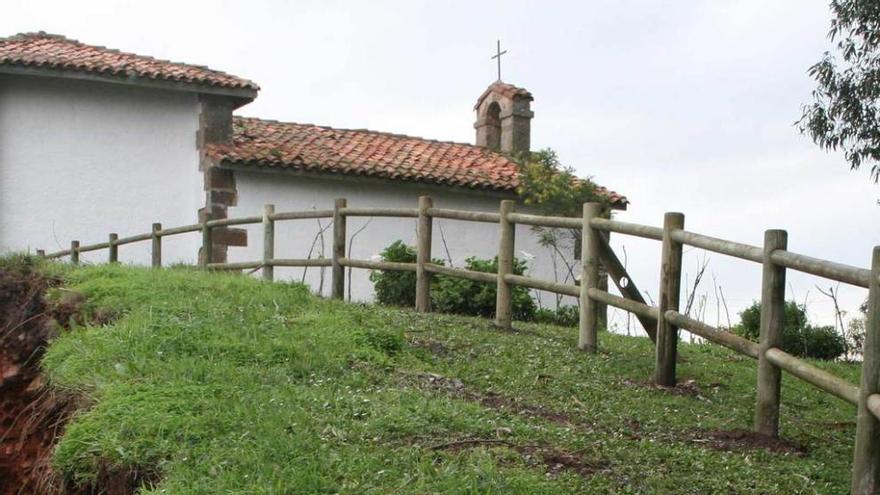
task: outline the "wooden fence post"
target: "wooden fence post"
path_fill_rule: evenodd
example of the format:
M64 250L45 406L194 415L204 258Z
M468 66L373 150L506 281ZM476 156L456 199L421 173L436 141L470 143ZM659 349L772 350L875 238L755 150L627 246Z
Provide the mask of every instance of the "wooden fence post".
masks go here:
M602 208L599 203L584 203L582 211L582 222L581 259L582 266L580 288L580 295L579 336L578 345L579 349L592 353L596 352L598 348L598 335L599 307L597 302L588 296L588 289L593 288L598 288L599 283L600 233L591 227L590 223L593 218L598 218L601 214Z
M78 240L72 240L70 246L70 260L73 265L78 265L80 261L80 255L79 251L80 243Z
M345 198L340 198L335 201L333 218L334 228L332 259L332 283L331 298L343 300L345 287L344 274L344 268L340 263L340 259L345 257L346 229L346 218L340 210L347 206L347 202Z
M263 232L263 255L261 272L263 280L270 282L274 281L274 267L271 263L274 258L275 238L275 225L272 217L275 212L275 206L272 204L265 204L262 218Z
M162 264L162 238L159 233L162 229L161 223L153 223L151 229L151 264L152 268L161 268Z
M868 396L880 393L880 279L880 245L873 249L871 275L869 281L869 297L863 357L861 383L859 391L859 398L852 481L852 494L864 495L880 493L880 422L867 407Z
M432 198L426 196L420 196L418 204L417 253L416 288L415 306L417 312L430 312L430 304L431 274L425 270L425 264L431 262L432 233L432 218L428 215L427 210L433 206Z
M781 346L784 326L785 288L786 268L773 263L770 258L773 251L787 249L787 232L783 230L766 230L764 238L764 251L760 320L760 336L757 374L758 378L755 417L755 431L762 434L773 437L778 437L780 394L781 390L781 369L770 362L766 357L767 350Z
M108 263L118 263L118 245L115 243L118 239L118 233L110 233L108 237Z
M200 259L200 264L203 269L207 269L213 257L212 255L213 249L212 230L208 223L210 219L206 216L203 221L202 228L202 255Z
M658 299L659 316L657 326L655 355L656 359L655 375L654 380L657 385L674 387L676 383L676 369L678 334L678 328L666 320L664 313L668 310L678 311L680 298L682 262L682 244L673 240L670 233L674 230L684 229L684 217L682 213L669 212L664 215L660 284Z
M512 324L512 302L511 285L504 280L504 276L513 273L513 264L515 248L515 224L509 221L508 214L514 212L515 204L513 200L502 200L500 206L500 236L498 256L496 311L495 325L501 328L510 329Z

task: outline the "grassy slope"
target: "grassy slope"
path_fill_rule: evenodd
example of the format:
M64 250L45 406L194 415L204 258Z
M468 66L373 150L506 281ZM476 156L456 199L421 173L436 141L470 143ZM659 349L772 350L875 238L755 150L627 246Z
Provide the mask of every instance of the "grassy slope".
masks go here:
M691 439L697 429L749 428L753 409L754 363L717 347L681 345L680 376L701 388L699 395L677 394L638 385L651 375L653 350L648 340L601 334L602 353L592 357L575 351L575 330L523 324L517 333L498 332L485 320L415 313L314 299L300 286L262 283L248 278L173 270L153 271L118 267L90 267L69 271L70 284L87 294L92 307L108 307L126 314L110 327L78 329L53 342L43 363L52 383L94 396L95 406L71 422L57 450L54 462L67 477L93 477L101 463L158 468L164 481L148 493L801 493L847 493L855 411L852 407L788 377L784 379L783 434L810 449L805 457L759 450L717 451ZM568 470L548 475L548 467L517 453L512 445L549 446L584 457L599 469L590 477ZM495 407L473 398L493 393L571 416L572 424ZM453 439L503 437L509 443L448 450L430 448ZM855 381L856 368L834 363L828 367ZM462 381L465 393L456 381L426 379L425 371Z

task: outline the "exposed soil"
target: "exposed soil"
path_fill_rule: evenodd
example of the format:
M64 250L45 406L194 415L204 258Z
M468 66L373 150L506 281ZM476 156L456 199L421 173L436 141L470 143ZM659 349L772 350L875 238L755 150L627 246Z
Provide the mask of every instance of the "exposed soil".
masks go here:
M789 440L769 436L743 429L735 429L733 430L702 430L694 432L691 441L708 447L712 449L724 451L747 450L766 450L771 452L801 456L807 455L808 451L804 446Z
M600 471L606 470L609 466L607 462L593 459L585 455L583 451L576 451L570 452L542 445L520 445L504 440L496 439L466 438L435 445L430 447L431 450L454 452L459 452L469 449L488 446L503 447L518 453L523 461L528 465L541 466L548 475L555 476L567 471L572 472L584 477L588 477Z
M52 451L65 424L76 410L85 406L81 398L63 394L45 384L40 371L39 364L48 342L61 331L75 323L83 323L83 295L77 292L60 288L61 281L41 274L37 269L24 262L11 268L0 268L0 495L108 494L113 495L131 494L146 481L145 475L136 470L108 471L102 473L96 485L87 487L68 486L53 473L51 462ZM88 322L99 324L112 319L110 314L98 314Z

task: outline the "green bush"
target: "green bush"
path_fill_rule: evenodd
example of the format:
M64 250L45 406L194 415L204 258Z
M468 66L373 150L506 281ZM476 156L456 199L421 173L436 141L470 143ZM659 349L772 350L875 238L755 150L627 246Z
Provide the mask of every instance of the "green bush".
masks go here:
M415 305L416 276L414 272L390 271L373 271L369 278L373 282L377 302L386 305L410 307ZM382 261L391 262L415 263L417 258L416 250L412 247L405 244L402 240L397 240L381 252Z
M432 288L432 305L434 310L441 312L488 317L494 316L496 305L496 284L443 276L436 278ZM534 318L536 306L526 287L513 286L511 290L513 319L528 321ZM466 259L465 269L475 271L490 273L497 273L498 269L497 257L491 260L470 257ZM518 275L524 274L526 267L526 262L514 258L513 272Z
M536 310L534 318L534 322L550 324L561 326L578 326L579 322L579 309L577 305L563 305L555 309L543 308Z
M494 316L496 301L496 285L492 283L477 282L458 278L436 275L433 280L431 293L433 310L441 312L490 317ZM415 272L375 271L369 277L373 283L377 301L381 304L397 306L414 306L416 282ZM527 289L523 287L512 287L512 309L514 319L526 321L534 319L536 306ZM414 263L417 255L414 247L406 245L403 241L397 240L382 251L381 256L383 261L393 262ZM466 260L466 269L480 272L497 273L497 259L488 260L471 257ZM526 262L514 259L514 273L520 275L524 274L526 267ZM442 260L431 260L436 264L443 264Z
M797 356L828 360L836 359L845 352L845 345L844 338L835 331L834 327L828 326L814 326L809 323L806 313L806 307L793 301L787 301L784 307L784 324L781 350ZM740 314L741 322L732 329L739 335L754 341L759 341L760 335L760 302L755 302Z

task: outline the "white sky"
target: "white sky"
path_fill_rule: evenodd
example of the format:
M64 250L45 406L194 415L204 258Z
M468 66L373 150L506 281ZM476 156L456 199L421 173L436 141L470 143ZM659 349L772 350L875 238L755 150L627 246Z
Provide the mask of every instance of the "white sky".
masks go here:
M102 1L54 2L3 0L0 36L39 29L92 43L177 61L202 64L255 80L263 88L257 100L239 111L244 115L353 128L368 128L446 140L474 142L472 103L495 77L495 64L490 59L498 37L509 52L504 58L503 79L533 92L532 148L553 147L566 164L631 198L632 204L618 219L660 225L664 211L684 211L687 229L760 246L765 228L788 229L790 250L866 268L872 246L880 243L880 189L870 181L867 169L852 173L841 155L822 152L792 126L814 87L805 70L830 48L826 35L831 17L825 0L635 1L530 2L518 1L297 1ZM714 274L734 313L759 296L760 267L711 254L707 290ZM639 286L656 296L659 244L618 237L617 245L626 244L632 276ZM792 296L811 301L811 313L819 320L831 322L830 303L817 293L813 277L790 276ZM854 311L866 292L842 289L843 308ZM686 253L686 268L693 273L698 252Z

